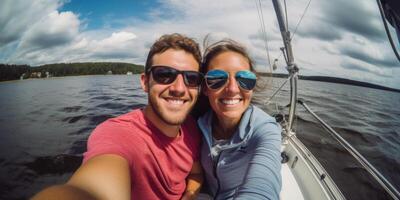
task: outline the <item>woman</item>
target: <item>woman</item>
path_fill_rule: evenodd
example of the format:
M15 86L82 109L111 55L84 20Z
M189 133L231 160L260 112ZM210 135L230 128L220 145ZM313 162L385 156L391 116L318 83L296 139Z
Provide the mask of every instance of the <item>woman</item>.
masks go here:
M215 199L279 199L279 194L281 187L280 164L281 128L273 118L251 103L252 96L256 85L256 78L252 62L244 47L231 40L223 40L207 48L204 55L203 68L205 75L205 87L203 87L203 94L208 97L208 102L212 109L207 112L198 119L198 124L204 136L201 155L201 160L208 186L209 192Z

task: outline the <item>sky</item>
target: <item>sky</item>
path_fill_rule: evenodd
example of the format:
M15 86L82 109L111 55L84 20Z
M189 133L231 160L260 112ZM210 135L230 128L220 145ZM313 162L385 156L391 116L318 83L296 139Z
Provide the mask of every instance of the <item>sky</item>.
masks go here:
M0 0L0 63L13 64L28 64L32 66L54 63L89 62L111 61L143 64L152 43L163 34L174 33L181 33L193 38L203 46L225 38L231 38L245 45L249 51L258 71L268 71L274 59L278 59L276 73L286 73L284 60L279 48L283 46L275 14L271 0L245 0L99 0ZM310 0L286 0L289 29L293 35L292 43L295 60L301 75L334 76L372 83L400 89L400 63L396 58L388 41L375 0L312 0L299 26L297 26ZM269 52L269 60L260 19L258 15L257 5L261 5ZM208 41L203 40L207 35Z

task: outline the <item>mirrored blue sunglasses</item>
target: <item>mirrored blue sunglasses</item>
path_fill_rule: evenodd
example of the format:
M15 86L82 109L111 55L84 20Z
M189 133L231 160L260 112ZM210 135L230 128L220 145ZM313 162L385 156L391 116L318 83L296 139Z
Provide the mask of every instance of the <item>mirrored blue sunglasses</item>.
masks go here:
M216 69L217 70L212 70L208 71L205 77L207 87L214 90L218 89L226 85L228 81L229 77L229 73L225 71ZM240 88L244 90L253 90L256 85L256 76L253 72L246 70L242 70L244 71L237 71L235 75L235 79Z

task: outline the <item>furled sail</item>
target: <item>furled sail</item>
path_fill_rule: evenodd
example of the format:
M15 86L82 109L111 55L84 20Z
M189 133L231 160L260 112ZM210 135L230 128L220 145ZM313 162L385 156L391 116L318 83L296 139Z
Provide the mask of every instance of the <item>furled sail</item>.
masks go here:
M400 45L400 2L397 0L377 0L378 5L381 13L386 32L394 52L399 61L400 61L400 56L398 52L397 51L387 26L386 19L389 23L396 31L398 42L399 47Z

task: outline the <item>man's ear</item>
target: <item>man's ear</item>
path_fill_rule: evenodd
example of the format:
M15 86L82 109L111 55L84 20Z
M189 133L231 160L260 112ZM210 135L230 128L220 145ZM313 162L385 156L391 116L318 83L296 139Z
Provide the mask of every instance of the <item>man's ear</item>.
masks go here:
M149 80L148 79L149 77L144 74L146 73L141 73L140 81L142 89L147 93L149 88L147 87L149 87L148 84Z

